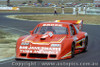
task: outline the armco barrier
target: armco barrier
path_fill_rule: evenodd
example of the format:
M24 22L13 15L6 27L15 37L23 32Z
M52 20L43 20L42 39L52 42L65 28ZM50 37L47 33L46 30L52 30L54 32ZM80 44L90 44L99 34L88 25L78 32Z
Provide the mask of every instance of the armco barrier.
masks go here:
M86 14L91 14L100 15L100 8L96 9L97 8L89 8L86 10Z

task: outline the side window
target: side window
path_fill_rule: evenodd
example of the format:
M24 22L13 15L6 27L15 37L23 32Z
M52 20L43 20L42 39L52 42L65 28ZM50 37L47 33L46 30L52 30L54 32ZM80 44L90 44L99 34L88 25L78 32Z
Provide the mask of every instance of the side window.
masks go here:
M73 26L71 25L70 24L70 29L71 35L75 35L75 30Z
M66 34L70 34L68 32L68 28L66 28Z
M78 28L74 25L73 25L75 28L77 34L79 32Z

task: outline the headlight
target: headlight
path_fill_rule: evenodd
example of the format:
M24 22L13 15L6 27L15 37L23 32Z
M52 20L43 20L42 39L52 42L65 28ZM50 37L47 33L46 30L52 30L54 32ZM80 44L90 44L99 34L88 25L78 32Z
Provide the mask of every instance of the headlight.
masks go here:
M22 42L21 45L29 45L29 43Z
M61 44L51 44L51 47L60 47Z

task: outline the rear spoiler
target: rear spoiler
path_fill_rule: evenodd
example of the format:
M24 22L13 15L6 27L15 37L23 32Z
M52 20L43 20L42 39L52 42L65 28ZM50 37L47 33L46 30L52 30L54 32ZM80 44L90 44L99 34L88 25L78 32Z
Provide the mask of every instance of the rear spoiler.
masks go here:
M55 22L63 22L75 24L77 28L81 31L83 27L83 20L55 20Z
M78 24L82 23L83 25L83 20L55 20L55 22L66 22L74 24Z

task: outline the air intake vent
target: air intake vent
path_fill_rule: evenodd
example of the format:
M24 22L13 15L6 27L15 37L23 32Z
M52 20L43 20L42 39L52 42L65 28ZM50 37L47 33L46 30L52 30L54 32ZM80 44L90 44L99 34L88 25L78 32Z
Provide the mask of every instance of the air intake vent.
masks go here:
M47 38L40 38L41 40L45 40Z
M46 54L31 54L33 53L29 54L29 57L38 58L47 58L49 56Z
M24 56L25 58L26 54L27 53L21 53L20 56Z
M56 58L56 55L50 55L51 58Z

